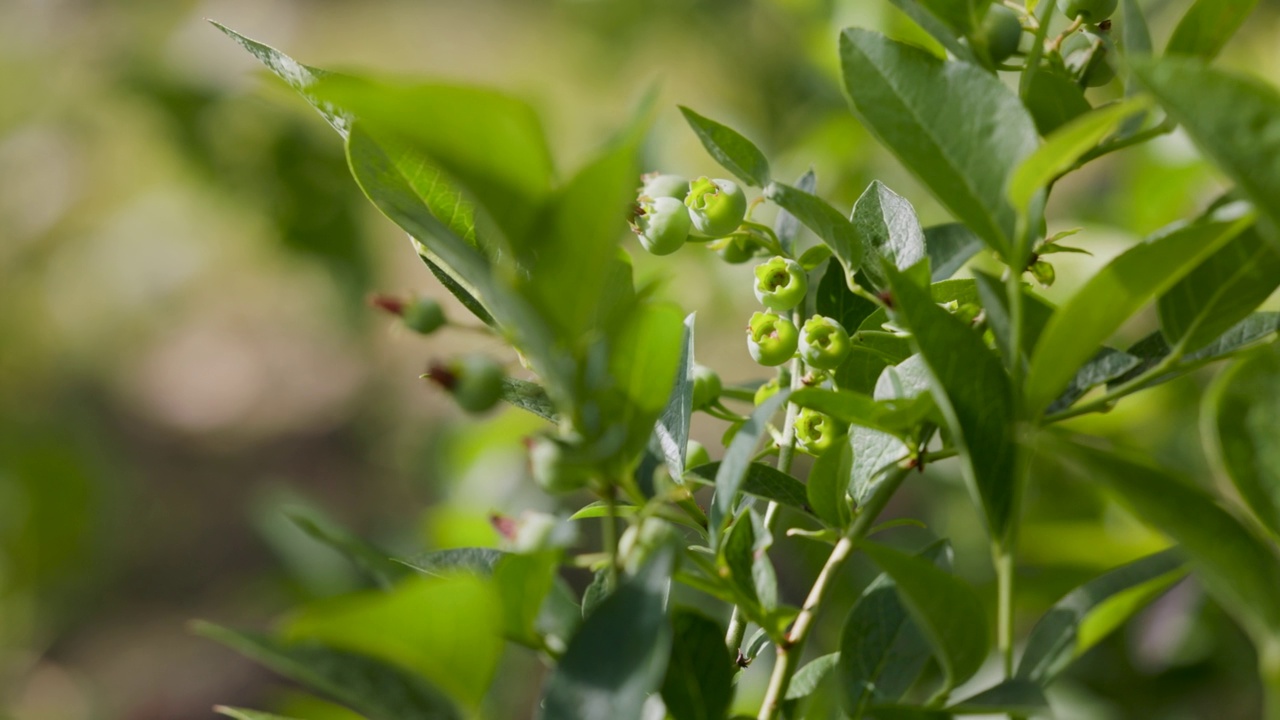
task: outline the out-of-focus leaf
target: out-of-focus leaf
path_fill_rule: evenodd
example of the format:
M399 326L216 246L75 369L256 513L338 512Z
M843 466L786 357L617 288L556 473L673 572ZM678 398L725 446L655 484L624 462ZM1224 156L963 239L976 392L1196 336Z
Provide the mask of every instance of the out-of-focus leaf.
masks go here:
M796 671L787 690L785 700L790 701L800 700L813 694L838 663L840 653L830 653L815 658Z
M925 236L913 207L909 202L878 181L873 181L854 205L852 220L871 260L864 259L862 270L879 289L888 287L880 263L887 263L899 269L905 269L914 265L926 256Z
M1222 50L1258 4L1258 0L1196 0L1177 25L1166 49L1166 55L1189 55L1211 60Z
M1009 299L1005 282L974 268L972 272L987 323L1005 360L1006 367L1013 367L1014 362L1023 362L1030 353L1053 312L1053 308L1036 296L1023 288L1023 311L1020 357L1016 361L1012 346L1012 321L1010 316Z
M1280 347L1273 343L1239 359L1216 380L1203 407L1202 428L1210 453L1224 469L1253 513L1273 535L1280 537L1280 403Z
M915 622L933 647L945 675L944 686L949 689L968 679L979 669L989 649L985 611L976 593L967 583L939 568L930 560L865 541L859 547L894 580L903 601Z
M891 3L915 22L946 49L951 55L963 61L976 63L976 58L968 45L960 42L957 32L933 14L918 0L890 0Z
M662 549L635 575L624 582L589 614L573 637L546 685L539 715L543 720L639 720L647 697L662 686L672 645L671 630L665 605L675 555L668 549Z
M1092 388L1105 384L1122 376L1139 365L1141 361L1137 356L1109 347L1103 347L1095 356L1078 371L1062 394L1045 411L1051 414L1067 408L1081 398Z
M496 564L493 574L493 583L498 592L502 604L504 633L507 638L532 647L539 647L536 625L546 600L557 578L556 572L559 562L558 553L553 550L527 554L508 554Z
M1217 504L1214 497L1167 471L1121 455L1056 440L1051 449L1055 456L1081 477L1108 487L1139 517L1173 538L1189 559L1191 568L1209 592L1241 625L1257 643L1264 644L1280 635L1280 607L1273 600L1280 595L1280 563L1271 547L1259 539L1238 520Z
M1273 336L1280 330L1280 312L1257 312L1247 317L1208 345L1184 356L1167 371L1147 381L1143 387L1150 387L1185 374L1208 363L1231 356ZM1172 350L1161 332L1156 331L1130 346L1126 352L1140 361L1123 374L1108 381L1108 388L1124 384L1150 371L1156 366L1166 361Z
M861 266L864 254L863 241L852 222L826 201L809 192L774 181L764 188L764 196L790 213L811 230L831 249L845 271L846 283L852 288L854 275Z
M354 708L372 720L461 720L462 715L448 698L426 681L396 667L363 655L334 649L315 643L286 643L264 635L239 632L202 622L192 626L195 633L220 643L288 678L292 679Z
M748 185L756 187L763 187L770 182L770 170L768 161L762 152L750 141L735 130L703 116L684 106L680 106L680 111L707 151L718 163Z
M216 713L238 720L299 720L297 719L243 708L224 706L217 706L213 709Z
M676 380L684 347L683 313L672 303L638 305L626 324L617 333L615 344L610 350L610 371L614 381L614 387L622 393L625 403L608 417L610 427L625 429L628 442L623 452L628 458L639 454L645 446L657 420L667 403Z
M780 209L775 220L774 230L783 248L789 253L794 253L797 239L801 224L799 220L791 213L784 209ZM811 195L817 195L817 181L815 172L811 169L797 179L794 187Z
M734 665L724 641L725 632L717 622L695 611L681 609L675 611L672 618L673 640L671 655L661 693L668 712L674 720L722 720L726 715L734 693Z
M1033 119L1037 129L1041 135L1047 136L1074 119L1091 111L1092 107L1086 99L1082 90L1077 83L1053 71L1041 70L1033 76L1025 98L1025 104Z
M937 282L948 279L982 248L982 241L962 223L949 223L924 228L926 250L930 261L932 282Z
M1065 390L1075 373L1110 335L1152 298L1166 291L1239 233L1252 222L1252 214L1235 205L1222 209L1221 213L1189 224L1180 224L1164 231L1121 254L1095 275L1053 314L1043 332L1032 356L1026 382L1026 403L1031 414L1037 415Z
M675 383L666 405L656 423L649 444L650 450L663 459L671 476L679 481L684 477L686 448L688 444L692 411L692 371L694 359L694 313L684 319L684 332L680 355L677 365Z
M469 573L485 576L491 575L497 565L507 554L503 551L487 548L455 548L424 553L411 558L395 559L400 563L427 576L440 577L453 573Z
M1039 714L1048 708L1048 702L1041 687L1033 682L1017 679L1010 679L958 702L946 708L946 712L958 715L982 715L1005 714L1022 717Z
M1243 232L1207 259L1161 296L1157 305L1163 334L1170 345L1182 345L1188 350L1196 350L1217 338L1256 309L1280 286L1280 250L1265 241L1253 227Z
M771 466L753 461L747 468L739 487L741 492L807 512L805 487L803 483ZM722 466L722 462L712 462L690 469L688 477L697 481L714 483Z
M323 525L315 519L300 513L288 513L289 519L309 536L329 546L349 559L383 587L388 588L411 573L410 569L394 560L390 554L339 527Z
M962 469L975 501L981 509L990 535L997 542L1003 541L1009 529L1019 490L1016 486L1017 447L1013 435L1015 412L1011 382L998 357L989 350L980 336L967 325L937 305L929 292L891 271L890 278L897 314L913 333L912 342L918 349L928 370L930 388L961 457Z
M556 410L544 388L535 383L516 378L504 377L502 381L502 399L510 404L554 423L559 419Z
M719 557L720 574L728 580L743 599L739 606L751 617L762 618L764 609L762 599L756 585L755 561L756 539L753 522L749 512L745 512L731 525L720 548Z
M717 466L715 478L715 494L710 514L712 538L717 538L727 519L732 517L738 493L741 489L751 467L756 447L764 434L771 418L789 399L790 391L785 389L778 392L755 409L749 419L738 431L724 453L722 462Z
M903 162L948 209L994 249L1008 256L1015 227L1015 213L1003 194L1013 168L1034 151L1038 143L1035 127L1016 95L991 73L969 63L941 61L925 52L865 30L847 28L841 36L841 53L846 91L852 99L855 112L872 133Z
M1167 58L1155 63L1134 62L1133 71L1140 81L1156 98L1172 118L1181 124L1199 148L1253 201L1260 212L1264 234L1280 248L1280 208L1275 201L1280 195L1280 91L1256 79L1207 67L1201 61L1184 58ZM1239 4L1231 0L1220 2L1200 0L1199 5L1214 7Z
M805 488L809 505L812 509L814 514L830 527L841 528L845 527L851 519L849 505L847 501L852 470L853 456L850 442L843 442L819 456L813 463Z
M1056 603L1041 619L1031 633L1018 667L1017 677L1046 686L1070 664L1152 601L1185 575L1187 564L1176 549L1150 555L1114 569L1075 589Z

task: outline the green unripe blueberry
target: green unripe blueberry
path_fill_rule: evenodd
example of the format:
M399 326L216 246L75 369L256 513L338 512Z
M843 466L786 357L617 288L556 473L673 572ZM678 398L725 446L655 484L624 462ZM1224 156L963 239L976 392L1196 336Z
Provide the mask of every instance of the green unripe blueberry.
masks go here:
M983 20L980 32L985 40L990 59L995 63L1001 63L1017 51L1021 40L1022 32L1021 22L1017 12L1001 4L994 4L990 8Z
M623 563L625 571L631 576L639 571L657 551L670 544L679 542L677 533L669 522L655 517L648 517L627 528L619 540L618 551L619 556L624 559Z
M695 440L689 440L686 447L685 468L692 468L707 464L711 462L711 458L708 451L701 443Z
M1086 87L1099 87L1108 83L1115 78L1115 72L1106 59L1106 47L1096 43L1087 35L1080 32L1071 36L1063 45L1061 53L1068 71Z
M1042 260L1039 260L1032 264L1029 270L1038 283L1045 287L1049 287L1053 285L1056 280L1056 273L1052 264Z
M484 355L468 355L445 364L434 364L425 376L451 393L458 405L469 412L478 413L491 409L501 398L505 374L499 364Z
M680 249L688 239L692 226L690 215L681 201L671 197L663 197L651 198L643 195L639 200L636 214L632 222L632 229L645 249L655 255L668 255Z
M733 264L745 263L755 257L758 244L744 236L738 235L729 239L717 252L726 263Z
M747 333L748 348L751 356L756 362L764 366L776 366L784 364L795 355L798 345L798 330L791 321L778 315L757 312L751 317Z
M715 371L708 367L695 363L692 372L693 387L692 392L692 401L693 409L698 410L705 409L718 400L723 390L721 379Z
M776 377L758 387L753 397L754 404L758 406L780 391L780 385Z
M821 455L833 447L846 436L848 427L824 414L805 407L797 415L794 426L796 439L802 450L814 455Z
M1070 19L1082 18L1086 22L1095 24L1110 17L1115 12L1119 0L1067 0L1063 7L1063 13Z
M446 320L442 309L439 303L433 299L420 296L405 306L402 317L405 325L416 332L425 335L430 334L445 324Z
M531 473L536 483L546 491L552 493L566 493L576 491L587 485L590 479L590 473L584 465L574 462L572 447L567 443L555 438L540 436L530 440L529 456Z
M642 176L643 185L639 190L639 195L651 198L669 197L683 202L689 192L690 184L687 178L678 175L657 173L650 173Z
M797 307L803 300L808 290L807 276L802 266L792 260L777 256L766 262L758 265L754 269L756 280L754 291L758 301L767 308L785 312Z
M804 323L799 333L799 350L801 357L809 366L823 370L834 370L840 365L851 350L850 338L846 330L836 321L830 318L815 315Z
M715 238L728 236L736 230L744 219L747 207L747 200L741 188L734 181L722 179L711 179L704 176L692 182L685 201L693 226L693 233L702 237Z

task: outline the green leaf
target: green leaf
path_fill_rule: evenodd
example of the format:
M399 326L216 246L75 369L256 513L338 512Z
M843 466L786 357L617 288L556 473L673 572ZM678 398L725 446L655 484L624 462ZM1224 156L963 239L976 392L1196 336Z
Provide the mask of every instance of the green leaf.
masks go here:
M547 720L640 720L642 708L648 696L662 687L672 643L672 633L665 606L674 557L670 550L662 549L633 577L626 580L588 615L573 637L546 685L538 717Z
M757 541L750 512L743 512L730 527L720 548L719 557L720 575L729 581L743 601L738 604L750 618L763 618L763 603L756 584L756 560L755 556Z
M1276 442L1280 434L1280 347L1273 343L1239 359L1215 380L1203 409L1202 432L1211 455L1226 472L1252 512L1273 535L1280 537L1280 443Z
M1040 134L1046 137L1074 119L1091 111L1092 107L1086 99L1083 91L1075 81L1049 70L1041 70L1034 75L1030 83L1024 101Z
M214 711L222 715L239 720L298 720L298 719L242 708L223 706L215 706Z
M1102 347L1095 356L1078 371L1062 394L1045 411L1050 414L1066 409L1086 394L1090 389L1110 382L1123 376L1141 363L1139 358L1131 354L1108 347Z
M1210 68L1195 59L1167 58L1157 64L1133 62L1133 71L1144 86L1152 93L1173 119L1182 125L1195 143L1255 204L1267 222L1264 228L1272 241L1280 245L1280 209L1275 201L1280 195L1280 92L1259 80ZM1219 5L1202 1L1200 5ZM1238 4L1224 1L1223 6Z
M846 282L852 289L854 273L861 267L864 252L862 240L853 224L838 210L822 199L806 191L773 181L763 189L765 197L793 215L820 238L830 248L845 270Z
M850 432L850 444L854 457L849 491L859 505L865 503L883 479L883 470L898 463L910 454L908 446L896 435L854 425ZM878 378L874 390L874 398L879 401L898 400L912 400L925 397L929 389L928 370L921 355L913 355L897 365L885 367Z
M443 578L414 578L387 592L368 592L326 599L307 606L289 618L284 629L286 640L309 641L378 658L418 673L456 699L470 706L477 705L489 687L503 648L502 600L496 587L486 579L469 575L459 575Z
M926 8L921 0L890 0L891 3L916 23L943 46L947 51L957 58L967 62L976 63L977 59L968 44L959 41L958 33Z
M734 665L724 641L725 632L717 622L693 610L679 609L672 614L673 642L670 659L661 691L663 701L673 720L722 720L726 715L733 697Z
M788 400L791 391L785 389L778 392L755 409L749 419L742 425L725 451L722 462L717 466L715 478L715 494L711 507L710 528L713 539L717 538L727 519L733 516L736 505L736 497L753 465L752 460L761 437L765 434L769 421Z
M784 250L790 253L794 253L801 223L793 214L784 209L780 209L775 219L774 230ZM797 179L794 187L811 195L816 195L817 189L817 181L815 172L811 169ZM810 252L815 248L811 248L806 254Z
M939 307L928 291L891 272L890 277L897 314L913 333L912 342L920 353L928 370L930 388L961 457L961 467L976 504L980 507L992 539L1001 543L1008 533L1017 503L1016 466L1018 453L1013 434L1015 412L1011 382L1000 360L968 325Z
M1026 211L1037 194L1049 186L1058 176L1072 167L1082 156L1115 130L1126 118L1146 108L1151 102L1143 97L1113 103L1075 118L1050 134L1042 145L1019 165L1009 180L1008 197L1013 206L1021 211Z
M792 393L792 402L801 407L815 410L845 423L892 433L894 428L888 428L880 421L891 412L891 408L867 395L843 390L835 391L818 388L802 388Z
M609 369L614 382L600 402L606 409L610 429L624 429L627 442L621 455L628 460L642 452L670 396L676 380L684 346L683 313L676 305L664 303L649 303L637 307L617 334L614 344L610 349ZM603 403L612 399L616 391L621 391L623 401L619 407L611 408Z
M702 116L685 106L679 106L681 112L708 152L719 164L750 186L763 187L770 182L770 169L766 157L753 143L736 131L726 126Z
M389 588L395 583L410 574L410 570L392 558L390 554L337 526L322 524L316 519L297 512L291 512L286 514L291 521L310 537L332 548L350 560L379 584L382 588Z
M925 9L960 35L969 36L975 32L980 15L976 3L972 0L917 0Z
M486 548L455 548L424 553L410 558L395 560L427 576L442 577L449 574L468 573L484 576L490 576L497 565L507 554L503 551Z
M845 527L851 519L848 498L853 459L850 442L843 442L819 456L814 462L805 486L808 504L815 515L830 527L840 529Z
M1177 25L1166 49L1166 55L1190 55L1209 60L1217 56L1258 4L1258 0L1196 0Z
M1027 375L1026 402L1031 415L1036 416L1064 391L1077 371L1108 337L1153 297L1165 292L1250 224L1253 217L1236 205L1224 208L1217 214L1194 223L1175 225L1122 253L1096 274L1053 314L1036 345Z
M747 467L739 488L741 492L807 512L805 485L789 475L763 463L751 462ZM688 477L695 480L715 483L723 463L719 462L711 462L688 470Z
M1034 125L1016 95L995 76L970 63L941 61L922 51L865 30L847 28L840 38L845 86L857 115L866 127L918 177L940 202L994 249L1008 255L1015 226L1015 212L1005 198L1004 189L1014 167L1033 152L1039 142Z
M1123 51L1128 55L1150 55L1153 51L1153 45L1148 25L1140 5L1137 0L1121 0L1121 41Z
M1217 504L1212 496L1168 471L1119 454L1056 441L1052 451L1070 469L1081 477L1105 485L1137 516L1171 537L1190 560L1191 569L1202 582L1209 594L1248 631L1256 644L1265 645L1280 634L1280 606L1273 601L1280 596L1280 563L1271 547L1259 539L1238 520Z
M932 645L944 673L944 689L954 688L977 672L987 655L989 643L985 609L974 590L962 580L941 569L928 559L865 541L859 547L896 583L900 596L915 622Z
M1157 307L1163 334L1170 345L1181 345L1188 350L1195 350L1209 343L1246 317L1265 301L1280 285L1280 251L1262 238L1253 227L1243 232L1207 259L1160 297Z
M559 562L558 553L553 550L527 554L508 554L496 564L493 575L493 583L502 602L504 635L509 639L538 649L541 645L536 626L544 604L557 578L556 572Z
M997 685L958 702L946 708L946 712L958 715L982 715L1005 714L1022 717L1040 714L1049 707L1041 686L1033 682L1017 679L1008 679Z
M680 354L676 367L676 379L666 405L656 423L649 444L650 450L663 459L671 476L679 481L685 474L685 455L689 437L692 412L692 372L694 360L694 326L695 314L690 314L684 320L684 331Z
M878 308L875 303L851 291L846 280L846 276L839 262L833 262L828 265L819 282L815 297L815 309L818 314L836 320L848 331L856 330L865 319Z
M931 278L935 283L949 278L982 249L982 241L962 223L950 223L928 227L924 229L926 250L930 260Z
M535 383L511 377L504 377L502 381L502 399L512 405L554 423L559 420L555 407L544 388Z
M926 257L925 236L914 209L910 203L877 180L873 181L854 205L852 220L869 254L876 259L863 264L862 270L879 290L888 286L881 267L882 261L904 271Z
M1039 621L1029 636L1016 676L1046 686L1070 664L1182 578L1186 572L1185 562L1178 550L1173 549L1147 556L1112 570L1073 590L1054 605Z
M462 715L442 693L424 680L381 661L358 654L338 650L315 643L287 643L264 635L238 632L205 622L193 624L193 632L224 645L284 676L303 684L357 710L372 720L461 720Z

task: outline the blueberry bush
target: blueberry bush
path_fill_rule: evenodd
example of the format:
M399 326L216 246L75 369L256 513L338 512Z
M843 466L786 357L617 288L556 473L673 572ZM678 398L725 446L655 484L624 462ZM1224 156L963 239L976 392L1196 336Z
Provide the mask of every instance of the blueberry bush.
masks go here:
M1280 92L1211 63L1257 2L1197 0L1158 53L1136 0L1008 1L892 0L931 40L916 47L858 27L841 32L837 48L852 113L955 220L923 228L909 199L875 181L848 211L822 199L812 171L791 184L774 177L769 158L742 134L685 106L679 112L727 177L683 177L640 166L641 147L656 109L651 99L579 170L560 177L531 107L498 91L458 85L392 82L321 71L219 26L315 107L344 143L352 176L371 202L406 233L423 264L488 333L510 345L525 370L517 378L488 356L461 356L433 365L424 376L474 413L505 402L545 419L545 430L527 440L531 478L570 512L499 522L504 548L453 548L400 558L338 530L303 527L365 571L379 589L302 609L267 635L200 623L198 631L372 720L499 717L491 688L510 682L502 658L512 647L536 654L545 670L531 715L550 720L723 720L730 717L946 718L961 715L1049 716L1046 692L1066 668L1190 573L1253 640L1268 718L1280 718L1280 374L1279 313L1258 311L1280 284ZM1090 162L1176 131L1184 132L1233 186L1216 201L1118 254L1056 306L1038 291L1055 283L1054 254L1089 252L1046 212L1055 183ZM1022 505L1029 479L1043 473L1097 484L1171 541L1169 548L1117 566L1071 591L1022 633L1015 618ZM1063 421L1108 410L1131 395L1218 361L1227 363L1202 404L1207 452L1235 486L1217 496L1144 457L1063 428ZM715 253L727 264L754 263L752 291L761 308L745 321L744 349L759 366L758 382L730 385L697 359L696 316L633 280L631 253ZM897 491L937 464L961 475L989 548L988 558L958 559L945 536L908 546L895 529L923 522L881 517ZM824 557L800 598L783 597L771 549L777 537L802 538ZM432 302L384 296L374 302L423 335L457 322ZM994 603L953 569L956 560L989 562L997 581ZM1120 327L1153 306L1159 329L1128 347L1109 346ZM723 423L723 448L710 450L689 439L695 412ZM857 555L880 574L853 594L841 569ZM842 618L838 636L816 635L819 616ZM756 663L770 668L756 688L743 670ZM220 708L232 718L277 717L246 709ZM1085 89L1105 86L1115 90L1101 103ZM590 583L568 583L568 572L590 572ZM772 204L773 224L755 217Z

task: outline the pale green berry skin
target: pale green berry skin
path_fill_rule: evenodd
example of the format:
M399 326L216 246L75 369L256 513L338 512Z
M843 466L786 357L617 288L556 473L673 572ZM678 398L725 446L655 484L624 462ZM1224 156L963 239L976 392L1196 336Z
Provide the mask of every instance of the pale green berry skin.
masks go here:
M703 465L708 464L712 461L708 451L701 443L695 440L689 440L687 444L685 464L685 468L694 468Z
M406 306L402 317L405 325L415 332L425 335L431 334L446 323L446 319L439 303L433 299L423 297L414 300Z
M837 445L847 435L847 427L826 415L808 408L803 408L797 416L795 423L795 437L802 450L814 455L821 455Z
M671 174L652 173L642 176L643 185L638 194L652 198L658 198L667 197L677 199L683 203L689 192L690 186L689 180L682 176Z
M693 226L692 234L706 238L718 238L730 235L739 227L745 217L747 206L747 199L742 189L734 181L723 179L711 179L704 176L690 183L690 190L684 202L688 210Z
M1022 28L1020 18L1015 10L999 4L991 5L982 23L981 32L986 41L988 54L993 63L1001 63L1017 52L1022 37Z
M505 375L500 365L484 355L470 355L459 360L450 368L457 381L451 391L458 405L468 412L477 413L484 412L495 406L501 398L503 380Z
M586 486L591 477L584 467L571 461L571 452L566 443L558 439L547 437L539 437L532 440L529 456L532 476L537 484L549 493L558 494L573 492Z
M1062 7L1064 15L1073 20L1080 18L1089 23L1096 24L1110 17L1118 7L1118 0L1068 0Z
M747 333L748 349L751 356L758 364L768 367L780 366L790 360L795 354L798 347L798 330L791 321L778 315L756 312L751 318Z
M805 363L811 367L823 370L833 370L840 366L851 350L851 342L847 331L834 319L816 315L804 323L800 331L799 342L799 353Z
M791 311L802 302L808 290L807 276L803 268L796 261L777 256L766 262L756 266L754 272L756 279L754 291L759 302L767 308L781 312Z
M639 209L632 226L642 246L652 254L661 256L673 253L680 249L688 239L693 225L689 214L681 201L671 197L640 197Z
M692 391L692 401L693 409L698 410L705 409L718 400L723 390L722 381L716 372L710 368L699 364L695 364L692 371L693 386Z

